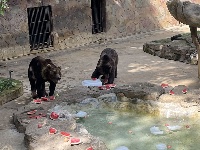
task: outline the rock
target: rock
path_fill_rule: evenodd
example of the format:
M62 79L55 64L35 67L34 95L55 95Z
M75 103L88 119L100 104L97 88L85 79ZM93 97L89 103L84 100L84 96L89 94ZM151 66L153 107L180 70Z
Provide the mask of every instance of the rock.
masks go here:
M115 93L110 93L108 94L104 94L100 96L97 98L100 104L99 107L102 108L114 108L117 102L117 97Z
M164 58L170 60L178 61L186 63L196 64L196 58L195 56L193 60L191 57L191 55L193 56L196 50L196 49L190 40L189 46L188 43L185 41L188 41L186 37L182 40L173 41L168 41L166 38L166 41L164 41L160 40L155 42L155 41L147 43L143 46L143 51L155 56L157 56L161 58ZM192 44L192 48L191 46ZM156 46L153 46L154 45ZM177 46L178 45L180 46Z
M97 98L99 101L108 102L116 102L117 100L116 94L114 93L108 93L110 94L105 94L100 96Z
M127 85L121 86L115 88L114 91L117 94L119 101L128 101L124 98L123 98L124 96L130 99L133 99L134 102L137 97L137 99L148 100L158 100L159 96L163 94L164 93L164 89L160 86L155 85L150 83L145 82L143 83L136 83L131 85ZM119 94L122 93L124 94Z
M82 126L79 125L73 117L66 117L62 119L51 120L48 115L52 110L69 113L72 109L73 108L69 109L71 107L65 102L61 102L59 106L58 100L56 103L57 98L55 101L49 102L45 102L41 104L35 104L31 102L26 107L22 107L18 109L18 110L13 116L13 120L15 125L18 130L19 131L25 134L24 139L26 147L31 150L57 150L68 149L72 150L85 149L91 145L91 143L96 142L100 144L96 149L99 150L103 149L107 149L104 143L89 134L87 130ZM67 142L65 138L59 133L62 131L68 132L73 136L71 137L80 138L82 142L82 144L71 146L70 142ZM29 117L33 115L27 115L27 113L31 110L37 110L35 115L44 114L48 114L43 117L37 119L35 118L31 118ZM54 128L58 131L54 134L49 134L49 128ZM38 126L40 123L41 127L39 129Z
M79 103L80 107L84 107L93 108L98 108L99 107L99 103L98 99L94 98L88 98L86 99L85 99Z
M42 145L42 150L54 150L69 149L71 150L86 149L92 145L94 146L93 148L97 150L107 150L106 145L96 137L92 137L84 127L84 126L76 122L75 118L71 117L66 117L64 113L64 119L51 120L48 115L53 111L57 111L61 113L66 112L69 116L73 116L71 114L78 110L86 110L81 108L87 108L91 105L91 109L94 105L94 110L98 104L97 108L106 107L120 111L124 111L133 112L144 114L158 115L168 117L178 117L193 116L197 114L199 109L197 105L199 102L199 90L188 91L186 94L181 93L182 88L185 88L185 86L180 85L174 88L176 94L174 95L165 94L165 89L160 86L154 84L146 83L137 83L129 85L119 86L111 90L103 92L103 91L98 92L97 90L83 89L77 96L77 88L69 90L73 93L66 92L62 93L61 92L59 97L54 101L48 102L44 102L41 104L28 103L30 104L25 107L21 107L15 114L14 112L13 120L18 130L19 131L25 133L25 142L28 149L35 150L40 150ZM69 142L62 136L60 134L61 131L67 132L71 134L73 138L80 138L83 143L78 145L71 146ZM31 110L37 110L36 113L40 113L47 114L47 117L42 117L37 119L28 117L31 116L26 114ZM58 133L49 135L49 127L55 128ZM71 103L64 101L63 103L63 98L70 98ZM42 124L40 128L38 128L38 124Z
M123 111L134 111L133 106L130 102L120 102L116 104L114 108L116 109L114 110Z
M187 93L189 89L188 89L189 88L184 85L177 85L179 86L175 86L173 90L175 94L181 95L186 93L183 93L183 91L185 88L186 90L187 88Z
M198 4L192 3L189 1L183 0L185 1L177 0L171 0L166 2L168 9L170 13L177 21L181 22L190 26L196 27L200 27L200 13L199 15L200 9L200 5Z

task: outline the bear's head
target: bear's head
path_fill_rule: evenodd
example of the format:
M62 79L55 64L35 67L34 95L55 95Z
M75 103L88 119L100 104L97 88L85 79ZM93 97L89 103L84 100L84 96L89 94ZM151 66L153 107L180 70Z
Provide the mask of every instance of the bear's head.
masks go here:
M45 73L47 77L47 80L50 81L54 82L56 85L61 78L61 67L58 67L53 64L51 64L49 63L46 68L45 71L47 73Z
M99 65L98 63L97 68L99 68L100 69L102 73L109 74L111 71L113 64L112 63L112 59L109 59L111 58L107 55L104 55L100 60Z
M113 66L112 59L110 59L108 55L104 55L100 60L99 64L97 65L97 69L100 73L100 74L104 75L105 79L108 79L109 77L109 73L110 75Z

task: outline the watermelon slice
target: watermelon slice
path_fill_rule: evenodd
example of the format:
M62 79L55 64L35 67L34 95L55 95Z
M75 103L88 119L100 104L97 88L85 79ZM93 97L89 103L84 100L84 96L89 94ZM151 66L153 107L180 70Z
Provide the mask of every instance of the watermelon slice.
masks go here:
M51 127L49 130L49 134L56 134L57 130L56 129Z
M107 85L100 86L99 89L102 90L111 90L109 89L113 88L117 86L114 84L105 84Z
M42 103L41 99L35 99L32 101L36 104L41 104Z
M175 94L174 91L170 90L169 93L170 95L174 95Z
M42 124L38 124L38 128L42 128L43 125Z
M94 150L93 147L89 147L85 150Z
M50 116L50 120L51 119L53 120L58 119L59 115L54 112L52 112Z
M41 100L44 101L48 101L48 98L46 97L41 97Z
M69 137L71 136L71 134L67 132L61 131L60 134L64 136Z
M34 116L30 116L29 118L34 119L39 119L43 117L39 115L32 115Z
M34 110L27 112L27 115L31 115L35 114L37 110Z
M169 85L164 83L163 84L162 82L161 87L165 88L169 87Z
M184 94L188 93L187 92L187 89L183 89L182 92Z
M81 143L81 139L77 138L72 138L70 139L71 145L76 145Z

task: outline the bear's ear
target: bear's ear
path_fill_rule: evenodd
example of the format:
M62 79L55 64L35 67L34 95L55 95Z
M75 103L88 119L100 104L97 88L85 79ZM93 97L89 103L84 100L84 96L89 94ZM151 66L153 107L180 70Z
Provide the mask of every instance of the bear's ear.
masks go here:
M103 60L101 58L98 62L97 67L98 68L102 66L103 64Z
M49 59L46 59L44 60L48 63L49 63L53 62Z

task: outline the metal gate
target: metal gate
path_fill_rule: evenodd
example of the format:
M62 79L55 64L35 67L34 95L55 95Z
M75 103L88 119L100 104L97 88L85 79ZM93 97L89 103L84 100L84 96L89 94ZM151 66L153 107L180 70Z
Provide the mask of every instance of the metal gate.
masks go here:
M92 17L92 32L93 34L103 32L105 27L105 0L91 0Z
M41 49L54 46L53 45L53 35L50 33L53 31L52 18L52 10L50 5L48 6L43 6L39 7L27 8L28 17L29 35L30 49L33 50Z

